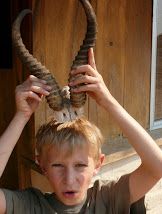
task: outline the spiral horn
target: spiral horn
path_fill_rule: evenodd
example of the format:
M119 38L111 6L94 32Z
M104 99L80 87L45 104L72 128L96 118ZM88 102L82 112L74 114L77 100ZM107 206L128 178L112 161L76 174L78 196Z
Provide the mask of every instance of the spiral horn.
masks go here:
M38 62L36 58L33 57L26 48L22 40L20 30L20 28L23 18L28 14L33 12L27 8L20 13L14 22L12 28L12 35L13 45L15 48L17 52L19 57L23 63L27 66L32 75L33 75L43 80L47 81L47 84L52 88L49 95L47 96L46 97L48 103L50 108L54 110L54 111L58 111L62 109L63 107L63 99L61 95L61 90L56 80L45 66L44 66L39 62Z
M87 20L87 30L83 43L80 47L80 49L72 64L71 69L74 69L79 66L88 64L88 51L90 47L94 47L95 45L97 30L97 25L96 16L94 11L89 1L87 0L79 0L83 7L86 14ZM84 105L86 101L86 94L85 92L79 93L73 93L70 89L71 101L72 106L79 108L80 107ZM69 76L69 81L76 77Z

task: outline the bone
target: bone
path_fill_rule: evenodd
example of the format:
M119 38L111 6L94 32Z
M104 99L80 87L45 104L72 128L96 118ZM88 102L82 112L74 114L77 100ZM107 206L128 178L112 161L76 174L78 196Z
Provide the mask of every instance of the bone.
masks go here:
M79 66L88 64L88 52L89 48L94 47L95 45L97 30L97 25L96 16L94 11L89 1L87 0L80 0L80 2L82 5L86 14L87 20L87 31L84 39L79 51L72 64L71 69L74 69ZM74 87L71 87L70 89L71 99L71 103L73 106L78 108L84 105L86 101L86 94L85 92L79 93L73 93L71 89ZM79 76L74 77L70 75L69 76L69 80L70 82L73 78L77 78Z
M68 90L64 88L61 90L55 78L48 69L34 58L32 54L29 53L22 40L21 35L20 29L23 18L28 14L32 13L32 11L28 9L24 9L18 16L13 24L12 31L12 35L13 45L16 49L17 53L23 64L27 66L31 74L39 78L47 81L47 83L52 89L50 93L46 98L49 105L50 109L52 109L57 121L60 122L64 122L75 119L83 115L83 107L86 101L86 93L77 94L68 89ZM79 51L72 64L71 68L73 69L80 65L84 65L88 63L88 50L90 47L94 47L95 44L97 28L96 17L92 7L88 0L79 0L83 7L85 11L87 19L87 32L84 39ZM69 82L73 77L69 76Z
M18 55L23 63L24 64L27 66L30 71L30 73L41 79L46 80L48 85L52 88L49 95L46 98L50 108L51 108L55 111L59 111L59 110L63 109L63 100L61 94L61 90L56 80L46 67L41 64L41 63L37 61L37 59L33 57L26 48L22 40L20 30L21 23L23 19L27 14L32 13L31 10L27 9L25 9L20 13L13 24L12 29L12 36L13 44L16 50Z

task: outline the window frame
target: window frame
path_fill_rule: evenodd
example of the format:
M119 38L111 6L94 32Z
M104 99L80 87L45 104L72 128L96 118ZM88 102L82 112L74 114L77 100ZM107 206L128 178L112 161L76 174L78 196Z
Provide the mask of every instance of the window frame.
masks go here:
M151 68L151 84L150 101L150 131L162 128L162 120L155 120L155 101L156 83L156 68L157 50L157 16L158 0L153 0L153 9L152 26L152 51Z

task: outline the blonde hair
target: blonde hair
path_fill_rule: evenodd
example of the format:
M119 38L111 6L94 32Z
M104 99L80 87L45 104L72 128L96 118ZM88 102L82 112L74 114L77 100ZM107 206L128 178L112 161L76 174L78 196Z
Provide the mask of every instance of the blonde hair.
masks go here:
M38 131L36 135L36 148L39 155L41 156L46 145L47 146L52 146L52 145L56 146L56 148L60 149L62 145L67 144L69 149L70 155L76 147L77 146L82 146L88 144L89 152L90 155L96 160L98 159L101 152L101 146L103 142L103 138L101 133L99 129L92 123L85 118L80 118L69 122L61 123L57 123L56 121L52 120L48 123L41 126Z

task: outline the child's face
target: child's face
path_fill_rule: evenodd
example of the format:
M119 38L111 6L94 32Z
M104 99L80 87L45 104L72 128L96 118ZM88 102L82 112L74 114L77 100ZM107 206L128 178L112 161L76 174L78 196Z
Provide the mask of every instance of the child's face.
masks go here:
M54 191L60 201L67 205L75 205L81 203L84 199L86 195L87 190L90 184L92 177L98 172L100 167L103 160L103 154L100 158L97 163L93 158L89 156L87 145L80 147L75 148L72 154L67 155L67 145L63 145L62 150L56 150L53 146L46 154L46 161L41 161L41 166L43 167L45 174L53 188Z

